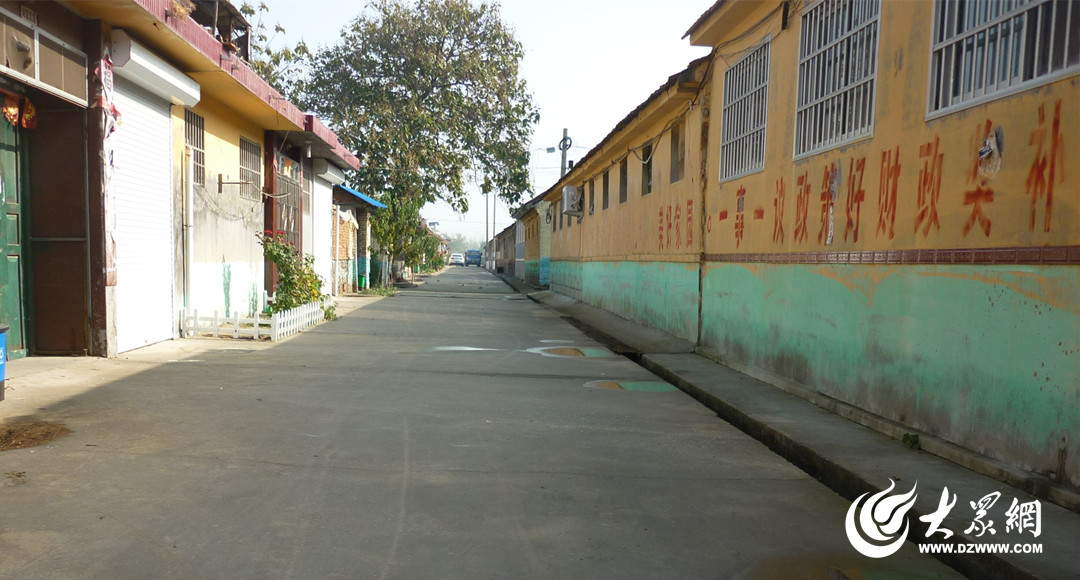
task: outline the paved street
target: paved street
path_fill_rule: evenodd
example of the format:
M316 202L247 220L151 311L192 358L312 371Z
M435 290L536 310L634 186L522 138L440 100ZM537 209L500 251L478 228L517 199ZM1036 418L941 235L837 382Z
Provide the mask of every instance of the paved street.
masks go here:
M555 314L531 302L485 271L474 267L450 269L390 298L353 300L356 310L279 344L197 339L154 345L107 364L116 379L36 411L39 418L65 423L73 433L47 446L0 453L0 578L761 578L953 578L957 574L909 546L881 562L858 556L845 539L843 519L851 504L686 396L622 357L615 356ZM21 398L33 387L16 362L8 370Z

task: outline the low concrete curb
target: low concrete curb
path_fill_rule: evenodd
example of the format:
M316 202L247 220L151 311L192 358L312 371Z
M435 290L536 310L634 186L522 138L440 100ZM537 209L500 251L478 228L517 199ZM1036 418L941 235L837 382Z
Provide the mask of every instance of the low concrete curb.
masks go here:
M848 499L885 489L892 479L900 492L916 487L919 495L908 517L911 528L908 541L939 544L1042 543L1043 554L935 554L944 563L973 578L1080 578L1080 558L1076 550L1076 539L1080 537L1080 514L1048 501L1041 500L1043 529L1039 537L1014 533L977 538L964 532L971 524L973 513L967 504L993 492L1002 492L992 514L999 532L1005 529L1004 513L1014 496L1022 503L1037 499L1024 491L923 451L914 451L897 440L820 407L807 400L749 376L686 349L687 342L667 335L667 344L659 336L665 333L644 327L568 297L548 292L533 292L526 295L535 302L563 314L592 337L626 355L717 413L719 417L766 444L769 448ZM945 487L961 499L941 525L956 533L947 540L939 533L927 539L927 525L917 518L935 511ZM523 294L532 288L501 278Z

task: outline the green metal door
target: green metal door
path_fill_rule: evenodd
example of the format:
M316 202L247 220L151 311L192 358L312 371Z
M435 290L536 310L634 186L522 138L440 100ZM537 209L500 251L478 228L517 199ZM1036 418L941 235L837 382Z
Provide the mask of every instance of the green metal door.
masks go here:
M0 226L0 247L3 251L0 267L0 322L10 327L6 339L9 358L18 358L26 355L24 328L23 281L23 236L20 179L21 174L18 131L12 125L0 118L0 205L4 209Z

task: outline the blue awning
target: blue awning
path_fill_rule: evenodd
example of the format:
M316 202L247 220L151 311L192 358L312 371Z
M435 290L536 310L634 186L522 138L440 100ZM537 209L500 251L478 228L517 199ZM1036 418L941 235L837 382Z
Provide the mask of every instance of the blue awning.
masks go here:
M343 185L334 185L335 190L341 190L350 194L358 198L364 202L378 209L384 209L387 207L385 204L381 203L370 197L363 194Z

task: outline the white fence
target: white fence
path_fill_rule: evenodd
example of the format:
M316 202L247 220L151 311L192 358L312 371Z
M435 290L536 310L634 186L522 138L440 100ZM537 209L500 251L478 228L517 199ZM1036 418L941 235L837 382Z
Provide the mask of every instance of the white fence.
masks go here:
M238 313L231 317L220 317L217 311L213 311L211 316L200 316L199 309L181 309L181 337L189 337L203 335L211 335L216 338L223 336L235 338L251 338L257 340L268 338L272 341L278 341L316 325L325 318L321 302L312 302L284 311L275 313L269 318L263 317L256 313L255 317L240 317Z

